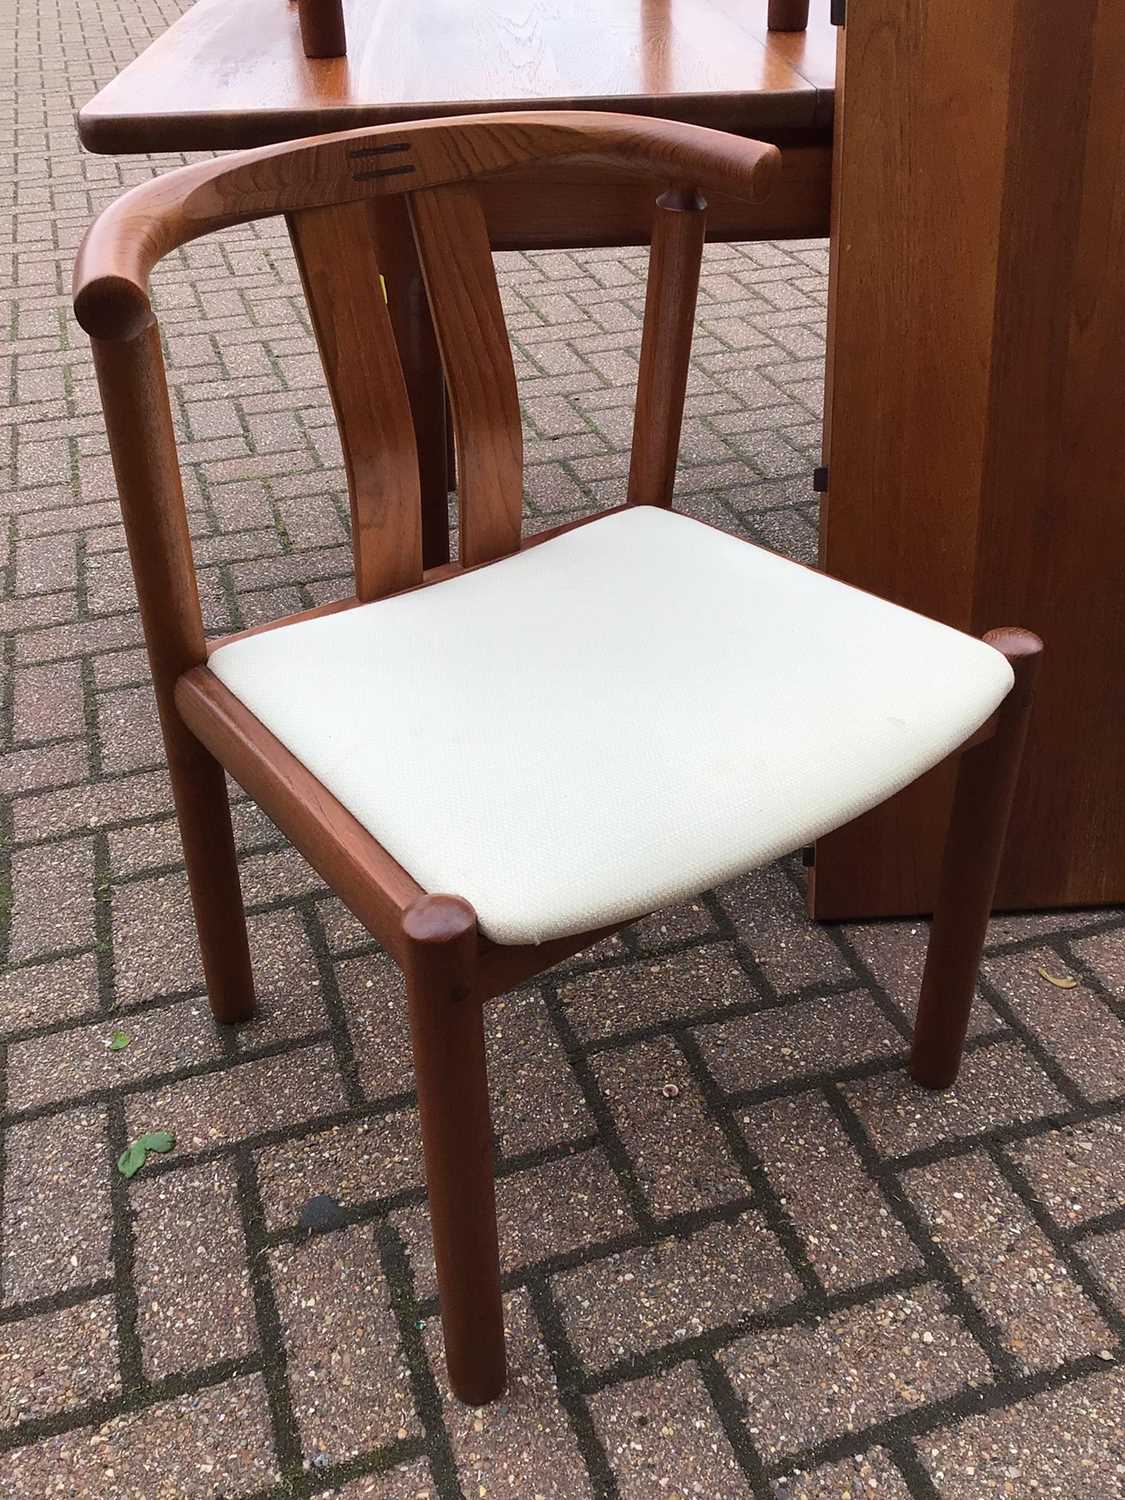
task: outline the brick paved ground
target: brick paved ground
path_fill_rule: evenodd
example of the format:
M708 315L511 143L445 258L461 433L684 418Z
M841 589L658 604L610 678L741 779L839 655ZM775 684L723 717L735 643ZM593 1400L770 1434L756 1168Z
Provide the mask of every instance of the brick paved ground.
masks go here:
M174 14L172 3L5 0L0 10L4 97L4 334L3 714L0 1026L5 1110L0 1378L0 1490L5 1495L448 1497L883 1497L1118 1496L1125 1488L1125 925L1117 912L996 921L962 1085L946 1098L923 1096L904 1077L903 1057L925 931L910 924L811 929L801 915L799 867L789 861L652 920L491 1010L501 1225L513 1372L508 1398L476 1414L446 1399L399 983L389 963L250 805L236 811L263 1009L255 1025L218 1035L207 1016L90 364L66 297L73 247L95 208L158 164L82 157L70 112ZM284 237L270 225L192 247L165 268L158 287L209 624L220 631L335 595L347 574L339 456ZM819 244L710 250L680 488L685 507L803 558L810 554L826 258ZM645 268L639 253L505 257L502 267L529 419L529 525L540 526L619 495ZM112 1163L129 1139L150 1128L174 1129L178 1146L126 1183ZM338 1229L309 1238L298 1218L314 1192L344 1204ZM1039 970L1079 981L1066 992Z

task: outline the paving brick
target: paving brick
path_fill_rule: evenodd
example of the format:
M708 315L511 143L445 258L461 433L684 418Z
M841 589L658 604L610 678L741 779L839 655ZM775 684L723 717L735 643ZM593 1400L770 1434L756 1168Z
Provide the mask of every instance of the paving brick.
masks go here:
M581 1036L592 1039L672 1018L701 1014L718 1008L752 1002L758 997L742 968L725 947L705 948L568 980L559 986L559 996L570 1022Z
M20 594L38 594L74 589L76 581L76 558L74 536L63 534L21 541L17 549L16 576L16 591ZM21 443L20 466L25 474L24 457L28 449L37 449L42 445ZM55 477L48 474L42 477Z
M1125 1460L1125 1376L1118 1368L965 1421L917 1441L919 1454L946 1500L999 1500L1011 1496L1049 1495L1067 1499L1121 1495Z
M1053 1221L1062 1228L1069 1228L1125 1207L1125 1117L1116 1114L1103 1119L1047 1133L1012 1148L1012 1155Z
M108 1186L111 1163L103 1109L94 1108L53 1116L48 1120L12 1125L6 1133L3 1215L3 1258L0 1264L0 1284L5 1305L72 1290L95 1282L110 1274L110 1215Z
M136 592L128 557L122 550L92 557L88 560L86 574L88 605L91 612L97 616L136 608Z
M568 1255L594 1245L636 1232L635 1224L619 1184L603 1152L594 1149L500 1177L496 1184L497 1219L501 1265L505 1271ZM393 1222L408 1246L418 1297L437 1295L429 1217L424 1206L395 1212Z
M259 1182L268 1229L294 1226L306 1201L314 1195L329 1195L347 1207L394 1194L421 1189L425 1179L419 1123L415 1109L405 1109L387 1115L350 1121L298 1139L263 1148L257 1156Z
M894 1156L931 1146L941 1141L976 1134L996 1125L1038 1119L1065 1109L1064 1100L1025 1049L1013 1043L1001 1043L974 1051L966 1055L956 1087L944 1093L921 1090L900 1071L844 1085L843 1090L878 1152Z
M119 1385L114 1299L102 1296L56 1311L38 1314L23 1321L0 1325L0 1429L62 1412L113 1394Z
M1074 941L1071 945L1074 953L1084 963L1090 966L1100 983L1119 1001L1125 1001L1125 957L1122 953L1119 935L1111 930Z
M586 1365L595 1369L674 1341L692 1338L719 1324L735 1324L798 1298L801 1290L778 1241L766 1227L760 1215L752 1212L702 1227L685 1238L637 1247L559 1275L553 1284L572 1342Z
M170 811L172 804L172 794L166 773L162 770L89 785L80 785L61 791L50 791L21 797L14 805L14 833L17 840L31 840L62 835L80 830L103 827L126 820L155 816Z
M445 1377L440 1323L435 1318L427 1325L426 1342L442 1397L453 1455L464 1495L487 1496L491 1500L530 1500L533 1495L548 1500L582 1500L595 1494L559 1397L549 1357L525 1293L507 1296L504 1311L508 1345L508 1386L502 1398L493 1405L472 1410L454 1401Z
M883 922L851 925L844 929L846 943L869 970L885 994L897 1007L912 1026L916 1015L929 935L929 923L915 922ZM981 996L978 988L974 996L968 1032L970 1038L1004 1029L1000 1017Z
M748 1146L764 1166L772 1186L800 1236L807 1258L829 1293L885 1277L919 1264L919 1253L876 1185L864 1172L859 1156L821 1094L810 1092L769 1101L739 1115Z
M989 1377L989 1362L961 1324L945 1310L944 1301L937 1289L925 1286L912 1293L889 1297L832 1315L809 1328L797 1325L755 1333L734 1344L719 1356L745 1408L754 1443L767 1462L951 1395Z
M15 672L13 682L13 725L16 740L32 741L85 733L85 723L80 668L77 662L70 661L19 669Z
M334 1053L328 1046L303 1047L291 1053L241 1064L226 1071L209 1072L130 1097L127 1114L132 1138L148 1130L171 1130L176 1136L177 1150L195 1151L231 1142L330 1113L344 1106L344 1095Z
M270 1270L287 1353L288 1384L306 1458L315 1464L341 1461L418 1433L420 1424L412 1414L408 1368L399 1346L398 1328L368 1225L358 1227L279 1247L270 1257Z
M1094 1235L1080 1242L1076 1247L1079 1257L1090 1268L1101 1287L1113 1303L1121 1316L1125 1319L1125 1228L1112 1233Z
M594 1059L594 1070L615 1122L619 1137L650 1208L657 1216L687 1212L742 1196L747 1190L746 1181L730 1153L718 1124L708 1116L683 1056L669 1039L660 1038L625 1050L603 1053Z
M986 958L981 973L1005 996L1017 1016L1035 1032L1058 1064L1087 1098L1102 1099L1125 1095L1125 1019L1116 1016L1103 1001L1083 986L1061 990L1042 977L1041 971L1066 978L1065 967L1050 949L1039 949Z
M215 1028L204 1001L194 1001L103 1020L14 1043L9 1050L9 1109L31 1109L169 1072L217 1057L220 1050ZM124 1050L111 1051L107 1045L119 1029L130 1039Z
M137 1323L142 1346L145 1374L154 1379L179 1371L246 1355L257 1347L257 1335L234 1172L228 1163L210 1163L132 1179L130 1198L135 1241L134 1272L137 1296Z
M186 875L178 873L116 886L112 898L112 923L116 988L119 1005L129 1005L158 996L199 988L204 981Z
M317 906L317 915L323 929L329 949L334 955L358 948L370 948L374 946L374 941L363 925L348 909L338 897L330 893Z
M568 1066L558 1036L538 991L528 991L491 1001L485 1012L487 1056L493 1124L500 1154L509 1156L588 1136L594 1128L574 1074Z
M27 960L61 949L90 945L94 942L93 849L89 839L77 839L62 843L14 850L10 867L13 893L10 956L13 961Z
M49 1497L91 1497L112 1494L120 1500L147 1500L175 1496L177 1500L208 1500L252 1494L279 1479L269 1435L268 1403L261 1377L252 1375L114 1418L97 1428L79 1428L9 1452L0 1458L0 1481L9 1500L45 1500Z
M695 1367L684 1363L665 1374L615 1386L590 1398L591 1412L608 1454L616 1492L624 1500L645 1500L658 1495L705 1495L720 1500L739 1500L754 1493L736 1459Z
M328 1030L329 1023L318 963L299 915L291 911L250 913L247 923L257 1006L253 1020L237 1027L233 1033L237 1048L244 1052L286 1040L295 1040Z
M98 730L101 748L103 769L111 775L143 769L164 763L165 755L153 692L148 685L101 693L98 697Z
M295 849L287 846L278 852L261 853L244 858L240 863L240 875L244 900L247 907L292 899L311 893L322 894L324 887L318 876Z
M112 651L95 657L93 663L95 682L99 689L148 681L148 660L142 647L118 651Z
M37 1026L49 1026L81 1015L93 1007L97 996L97 968L95 954L86 952L75 957L10 969L0 975L0 1033L10 1033Z
M777 1006L698 1029L695 1034L710 1070L724 1089L737 1092L807 1075L837 1071L866 1062L883 1060L905 1050L905 1043L866 993L857 991Z
M85 741L74 740L17 751L10 751L0 759L0 797L45 788L63 786L83 779L89 774L89 755Z
M850 1460L835 1464L827 1464L810 1471L797 1470L775 1480L771 1490L775 1500L869 1500L872 1495L878 1500L909 1500L910 1493L902 1474L886 1450L876 1447Z
M688 939L718 939L721 934L708 906L699 901L684 903L657 913L636 923L628 929L631 942L644 953L658 953L675 943Z
M55 595L42 600L43 628L28 631L16 639L16 662L34 664L107 650L117 650L140 645L142 641L141 623L135 613L125 613L113 617L75 621L73 603L67 602L69 596ZM21 614L26 616L33 601L21 602ZM35 623L24 618L23 625Z
M845 980L853 973L848 963L831 939L826 928L811 923L806 916L803 898L781 865L753 872L719 889L717 895L736 932L753 953L755 962L772 984L782 991L790 991L811 983L824 984Z
M387 954L378 951L343 963L338 968L339 986L347 1008L348 1022L360 1084L367 1097L380 1098L414 1090L414 1079L405 988L400 971Z
M973 1154L907 1174L904 1185L925 1216L936 1243L941 1247L969 1294L998 1333L1001 1341L1026 1371L1051 1367L1105 1348L1114 1341L1111 1334L1016 1195L989 1159Z
M324 1492L327 1500L435 1500L437 1492L434 1488L430 1466L424 1458L383 1472L370 1474L352 1480L339 1488Z

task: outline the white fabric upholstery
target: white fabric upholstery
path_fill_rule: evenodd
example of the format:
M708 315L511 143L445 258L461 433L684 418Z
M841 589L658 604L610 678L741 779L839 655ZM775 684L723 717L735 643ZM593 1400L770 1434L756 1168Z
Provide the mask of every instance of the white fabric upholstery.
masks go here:
M534 943L641 915L773 859L862 813L939 761L979 727L1008 692L1013 678L1004 656L984 643L846 586L680 515L646 507L615 513L496 564L408 594L247 638L217 649L209 661L214 672L331 791L427 891L459 894L475 906L481 931L499 944Z

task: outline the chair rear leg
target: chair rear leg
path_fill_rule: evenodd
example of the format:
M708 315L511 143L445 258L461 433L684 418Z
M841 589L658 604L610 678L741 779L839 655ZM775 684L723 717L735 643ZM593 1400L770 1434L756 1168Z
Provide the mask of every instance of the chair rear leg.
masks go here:
M916 1082L933 1089L950 1088L958 1074L1014 794L1018 777L1042 649L1040 638L1024 630L1006 628L990 632L984 639L1007 656L1015 674L1015 684L999 710L996 730L991 738L962 753L913 1038L910 1071Z
M229 1024L249 1020L254 1012L255 997L244 910L224 769L177 718L175 723L163 725L171 779L210 1006L216 1022Z
M476 993L477 928L473 908L455 896L422 896L405 915L406 971L416 1078L448 1374L454 1393L467 1404L482 1405L500 1396L507 1381L495 1210L493 1150L484 1045L482 1004Z

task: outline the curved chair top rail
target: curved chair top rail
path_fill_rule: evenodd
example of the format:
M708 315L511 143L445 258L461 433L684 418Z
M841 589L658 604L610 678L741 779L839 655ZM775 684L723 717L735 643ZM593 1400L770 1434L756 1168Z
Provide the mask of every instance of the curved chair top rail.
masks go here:
M74 295L77 320L90 335L102 339L133 338L151 319L147 280L153 266L168 252L207 232L260 217L376 197L403 194L502 173L542 162L593 161L654 176L668 183L756 202L766 196L781 162L775 146L684 123L597 112L550 111L485 114L355 130L273 145L187 166L139 185L110 205L94 222L83 241L75 267Z

